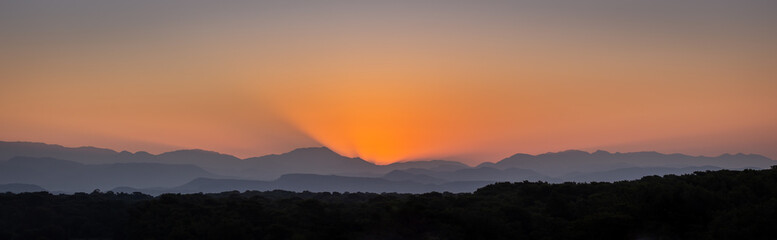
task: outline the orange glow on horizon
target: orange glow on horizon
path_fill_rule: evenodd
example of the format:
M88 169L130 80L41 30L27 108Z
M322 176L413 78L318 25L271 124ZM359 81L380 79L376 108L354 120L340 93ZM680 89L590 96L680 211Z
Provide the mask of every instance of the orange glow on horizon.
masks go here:
M378 3L344 3L324 6L258 3L213 8L190 3L192 12L140 6L135 9L118 8L122 14L78 14L60 9L36 9L43 6L7 7L26 12L0 24L0 34L11 37L0 48L0 140L44 142L69 146L96 146L120 150L162 152L185 148L199 148L247 157L286 152L296 148L324 145L339 153L381 164L418 159L453 159L473 163L498 160L518 152L535 154L569 149L623 151L659 151L712 155L728 152L758 153L777 159L777 51L774 13L738 15L744 12L682 12L680 8L648 14L649 9L637 7L639 14L608 14L595 8L567 9L563 6L520 3L417 4L398 2Z

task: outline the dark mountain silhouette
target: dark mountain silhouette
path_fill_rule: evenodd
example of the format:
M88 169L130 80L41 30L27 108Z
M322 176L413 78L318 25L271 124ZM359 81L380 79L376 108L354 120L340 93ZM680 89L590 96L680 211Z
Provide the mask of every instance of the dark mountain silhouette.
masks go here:
M351 158L340 155L325 147L303 148L297 149L287 153L242 159L229 155L210 151L193 149L168 152L157 155L141 152L132 153L127 151L118 152L108 149L89 147L68 148L58 145L24 142L0 142L0 161L9 159L17 156L32 157L45 157L72 161L87 164L132 163L193 164L215 174L240 178L260 180L273 180L284 174L295 173L328 174L335 174L349 176L379 176L394 170L412 168L426 168L438 170L452 170L469 167L459 162L441 160L404 162L385 165L376 165L358 158Z
M440 172L418 168L403 170L396 170L388 173L381 178L309 174L286 174L275 180L271 181L228 179L199 178L180 186L169 188L141 188L121 187L113 189L114 192L142 192L147 194L158 195L164 193L216 193L235 190L240 191L268 191L275 190L323 192L390 192L407 193L442 192L470 192L488 184L504 182L542 181L558 183L567 182L610 182L639 179L645 176L658 175L681 175L722 169L714 166L670 168L661 167L649 168L624 168L600 172L576 173L553 179L530 170L512 168L503 170L492 168L473 168L454 171Z
M359 158L350 158L340 155L325 147L318 147L314 148L302 148L294 150L290 152L278 155L270 155L259 157L245 159L245 169L242 175L252 176L256 179L268 180L277 178L284 174L295 173L324 174L332 174L352 176L363 176L373 174L379 169L375 164L365 161Z
M531 170L515 168L499 169L484 167L476 168L463 169L451 172L444 172L438 175L434 175L447 179L450 179L454 181L525 181L523 180L537 181L541 180L546 181L550 179L548 177Z
M119 156L118 152L108 149L89 147L84 147L70 148L57 145L28 142L6 142L0 141L0 161L5 161L17 156L32 157L47 157L73 161L84 163L112 163L117 162L121 158L133 158L135 155L128 152ZM146 155L142 153L140 155Z
M383 167L387 170L390 171L415 168L426 169L436 171L452 171L469 168L471 167L459 162L454 161L440 160L430 160L428 161L417 161L399 162L386 165Z
M366 161L360 158L351 158L340 155L325 147L318 147L314 148L300 148L284 154L259 157L245 159L246 170L242 174L242 176L255 176L251 178L268 180L277 178L284 174L299 173L334 175L362 177L376 177L391 171L412 168L423 168L433 170L452 170L468 168L470 167L459 162L440 160L403 162L386 165L377 165ZM262 176L258 178L256 176Z
M394 170L384 175L382 178L393 181L409 181L426 184L440 184L450 181L444 179L433 177L426 174L420 174L412 173L406 170Z
M234 190L240 191L244 191L252 189L265 189L270 190L275 189L270 181L247 180L227 179L198 178L183 185L161 191L163 192L190 193L204 192L206 193L211 192L231 191ZM145 192L148 193L147 189L135 189L135 191ZM114 191L121 191L119 188ZM153 194L155 189L151 189Z
M695 172L712 171L720 170L723 168L712 166L703 166L699 167L670 168L666 167L640 167L624 168L599 172L581 173L572 173L564 176L563 179L567 181L582 182L611 182L627 180L636 180L646 176L657 175L655 176L691 174Z
M558 179L551 178L531 170L514 168L503 169L499 169L488 167L479 167L477 168L469 168L452 171L437 171L417 168L402 170L396 170L384 175L384 178L395 180L408 180L422 182L426 179L430 184L434 180L450 182L451 181L488 181L492 182L515 181L547 181L556 182Z
M110 189L120 186L128 186L145 188L150 187L170 187L179 185L200 177L214 177L217 176L193 165L180 165L147 163L84 164L65 160L50 158L15 157L9 160L0 162L0 183L24 183L38 185L49 190L71 192L90 192L95 189Z
M517 154L496 163L483 163L478 167L491 167L500 169L517 168L530 169L549 176L559 176L576 172L595 172L634 167L667 167L676 168L698 166L713 166L732 169L747 168L767 168L775 163L775 161L760 155L752 154L738 154L734 155L726 154L717 157L691 156L680 154L663 154L655 152L611 153L604 151L597 151L593 153L573 150L555 153L549 153L537 155Z
M217 191L209 194L165 194L158 196L145 195L130 188L121 188L133 192L115 191L73 194L27 193L22 194L0 193L0 239L241 239L560 239L774 239L774 228L777 224L776 200L777 186L777 165L767 170L725 170L698 172L686 175L661 177L651 176L632 181L621 181L613 184L595 183L565 183L553 184L538 182L498 183L480 187L472 193L435 193L413 194L389 193L258 191L220 191L234 186L242 186L246 189L268 188L274 182L236 180L198 179L186 185L196 191ZM281 178L303 185L314 186L305 188L314 191L329 191L342 179L346 183L354 182L353 178L326 176L292 175ZM377 189L389 182L360 178ZM465 187L484 183L458 182L444 186ZM311 180L322 184L310 185Z
M18 183L37 184L46 189L58 191L90 191L96 188L108 189L120 186L143 189L147 191L164 191L199 178L222 178L235 180L209 180L215 186L203 185L205 189L216 189L231 190L229 184L235 189L282 189L291 190L309 187L321 190L329 189L370 190L366 186L374 187L373 191L400 191L412 192L423 189L442 192L450 184L459 184L461 188L450 188L457 191L461 189L475 189L466 184L478 183L534 181L558 182L567 181L614 181L638 178L649 175L680 174L701 170L721 168L726 169L767 168L777 162L759 155L749 154L726 154L715 157L691 156L680 154L663 154L655 152L613 153L598 151L591 153L574 150L536 155L517 154L495 163L485 162L473 168L459 162L440 160L400 162L387 165L377 165L358 158L345 157L325 147L302 148L286 153L244 159L211 151L199 150L179 150L156 155L145 152L118 152L108 149L89 147L70 148L40 143L14 142L0 142L0 183ZM320 178L321 182L288 180L293 176L304 176L308 179ZM318 183L335 184L329 188L321 187Z
M426 192L425 185L407 181L398 182L377 178L355 177L346 177L330 175L298 174L288 174L283 176L274 182L280 187L277 189L288 189L294 191L334 192Z
M227 191L266 191L275 190L325 192L377 192L420 193L436 191L441 192L470 192L493 182L486 181L447 182L439 184L427 184L410 181L392 181L380 178L338 176L334 175L300 174L287 174L273 181L222 179L199 178L180 186L166 189L146 189L123 187L113 189L114 192L141 192L154 195L165 193L215 193Z
M221 175L247 177L241 175L244 161L234 156L211 151L194 149L192 150L181 150L163 153L147 159L154 159L156 163L175 164L190 164L198 166L210 172Z
M9 192L13 193L32 192L40 192L45 191L47 190L39 186L30 184L11 183L9 184L0 184L0 193L4 193Z
M57 145L27 142L4 142L0 141L0 161L10 159L18 156L44 158L53 158L87 164L133 163L152 163L175 164L193 164L216 174L223 175L234 175L239 172L241 159L233 156L210 151L200 150L181 150L155 155L142 151L134 153L126 151L119 152L109 149L90 147L84 147L70 148Z

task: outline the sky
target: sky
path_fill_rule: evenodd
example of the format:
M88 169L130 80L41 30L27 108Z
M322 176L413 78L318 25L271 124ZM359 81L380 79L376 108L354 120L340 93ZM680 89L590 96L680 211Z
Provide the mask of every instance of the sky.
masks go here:
M325 146L341 154L381 164L407 160L444 159L473 163L496 161L516 153L535 154L567 150L648 151L714 156L725 153L754 153L777 159L777 38L777 0L648 0L454 1L182 1L0 0L0 140L43 142L68 146L95 146L120 150L158 152L198 148L246 157L286 152L296 148Z

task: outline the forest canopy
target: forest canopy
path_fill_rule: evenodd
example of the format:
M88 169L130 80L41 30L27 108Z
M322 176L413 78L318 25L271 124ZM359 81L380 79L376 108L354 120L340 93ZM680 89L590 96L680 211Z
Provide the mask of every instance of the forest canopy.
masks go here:
M141 239L634 239L772 239L777 235L772 230L777 224L777 167L765 170L727 170L698 172L687 175L648 176L636 181L549 184L544 182L495 183L471 193L442 193L434 192L422 194L309 192L269 191L226 192L215 194L164 194L156 197L139 193L100 192L68 194L34 193L0 193L0 239L61 239L84 238Z

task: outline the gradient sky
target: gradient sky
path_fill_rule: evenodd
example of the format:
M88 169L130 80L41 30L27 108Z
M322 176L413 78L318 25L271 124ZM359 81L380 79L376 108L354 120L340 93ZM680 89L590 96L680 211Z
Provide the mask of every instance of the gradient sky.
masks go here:
M383 164L397 161L440 158L474 163L498 160L518 152L533 154L571 149L621 151L652 151L707 155L741 152L777 156L777 0L513 1L146 1L0 0L0 140L45 142L71 146L94 146L156 153L184 148L206 149L246 157L285 152L298 147L327 146L342 154Z

